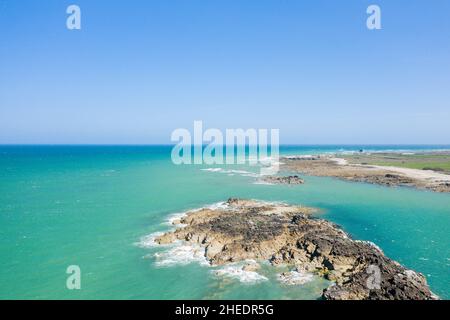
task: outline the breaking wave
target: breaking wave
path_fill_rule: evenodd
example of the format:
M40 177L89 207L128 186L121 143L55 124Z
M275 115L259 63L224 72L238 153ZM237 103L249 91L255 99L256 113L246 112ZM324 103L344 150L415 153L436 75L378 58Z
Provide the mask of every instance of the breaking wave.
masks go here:
M159 267L167 267L177 265L186 265L192 263L199 263L200 265L209 266L208 262L204 255L204 249L199 246L185 245L180 244L177 244L168 250L160 252L155 253L154 256L156 260L155 265Z
M221 277L229 278L238 280L242 283L250 284L268 280L268 278L254 271L249 271L243 270L241 265L229 265L213 271L211 272L215 275Z
M140 241L134 244L137 245L138 247L145 248L151 248L161 246L161 245L155 242L156 238L163 235L165 233L163 232L154 232L154 233L141 237Z
M301 285L312 281L314 277L313 274L296 271L289 271L291 272L286 272L278 275L278 280L284 284L289 285Z
M251 177L256 178L260 176L260 174L244 170L225 169L223 168L207 168L203 169L200 169L200 170L208 172L214 172L226 174L231 175L239 175L245 177Z

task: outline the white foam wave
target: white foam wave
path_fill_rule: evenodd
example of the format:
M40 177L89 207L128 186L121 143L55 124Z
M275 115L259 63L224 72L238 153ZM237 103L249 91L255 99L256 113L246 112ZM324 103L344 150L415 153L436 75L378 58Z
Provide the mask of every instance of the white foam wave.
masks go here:
M257 173L252 172L244 170L227 169L219 168L204 168L206 169L201 169L199 170L210 172L214 172L221 173L229 175L235 175L235 174L246 177L257 177L261 176Z
M202 171L213 172L220 172L224 170L221 168L207 168L205 169L201 169Z
M161 245L154 241L158 237L163 235L165 233L163 232L157 232L150 234L141 238L139 242L136 243L136 245L142 248L150 248L159 246Z
M274 185L276 184L265 181L261 180L256 180L258 181L253 182L253 184L258 185Z
M187 211L170 214L166 220L163 224L165 225L181 227L186 225L179 223L179 220L185 217L190 213L193 213L204 209L217 210L224 210L228 208L228 204L225 202L219 202L198 208L187 210Z
M370 241L358 240L354 240L354 242L364 243L367 244L376 249L380 252L383 253L383 251L379 246L374 243Z
M242 266L238 265L229 265L217 270L211 271L217 276L235 279L240 281L241 283L245 283L249 284L251 283L255 283L268 280L268 278L254 271L246 271L242 269Z
M170 244L161 245L155 242L156 238L170 231L170 229L163 232L155 232L141 238L139 242L134 244L142 248L168 247L171 249L153 254L156 259L155 265L160 266L170 266L180 264L182 265L197 262L203 265L210 265L204 255L204 248L200 247L201 246L191 244L187 245L183 242L177 242ZM179 220L187 215L187 214L205 209L218 210L225 210L230 206L225 202L218 202L209 205L194 209L169 215L164 224L177 227L183 226L183 224L179 223Z
M187 212L183 212L175 213L171 214L167 219L164 224L167 225L172 226L176 226L180 227L184 225L180 223L175 223L187 215L188 211Z
M283 283L287 285L301 285L309 282L313 280L313 275L309 273L307 273L296 271L289 271L291 272L286 272L278 275L278 280Z
M220 209L224 210L228 208L229 207L228 203L224 202L219 202L206 206L205 208L213 210L217 210Z
M177 265L186 265L192 263L198 263L202 265L210 265L204 255L204 249L199 246L176 244L175 246L168 250L161 252L155 253L154 256L156 259L155 265L161 267L167 267Z

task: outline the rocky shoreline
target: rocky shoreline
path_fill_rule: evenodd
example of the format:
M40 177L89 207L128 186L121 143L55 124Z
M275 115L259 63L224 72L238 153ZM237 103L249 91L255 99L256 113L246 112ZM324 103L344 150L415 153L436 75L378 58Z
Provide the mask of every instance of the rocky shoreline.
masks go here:
M379 248L367 242L352 240L345 232L335 225L325 220L311 216L315 209L303 207L268 203L250 200L228 199L225 208L207 209L191 212L173 223L181 226L156 238L155 243L164 244L181 241L203 248L205 257L211 265L224 265L235 262L251 260L260 261L265 260L274 265L288 265L294 270L320 275L335 283L323 291L322 298L330 300L391 299L425 300L438 298L429 290L424 276L411 270L408 270L396 262L387 258ZM254 271L259 267L252 264L243 266ZM280 275L290 281L290 274L285 273Z
M398 186L403 186L412 187L420 189L426 189L437 192L450 192L450 175L428 170L422 170L405 168L391 167L361 163L348 163L346 159L338 158L328 155L319 155L315 156L300 156L286 157L282 158L282 169L291 172L296 172L308 175L317 176L333 177L349 181L363 182L393 187Z

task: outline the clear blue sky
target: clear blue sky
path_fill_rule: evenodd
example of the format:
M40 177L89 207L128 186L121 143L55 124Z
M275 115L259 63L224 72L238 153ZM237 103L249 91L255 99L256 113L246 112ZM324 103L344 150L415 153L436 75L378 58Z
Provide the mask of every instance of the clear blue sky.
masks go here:
M436 144L450 143L450 0L371 0L314 1L288 0L132 0L44 0L0 0L0 143L169 143L172 130L181 127L191 128L194 120L203 120L206 127L227 128L280 128L281 143L313 144L318 143L387 143ZM378 4L382 11L382 30L372 32L366 28L366 9L369 4ZM80 5L82 12L82 31L66 30L66 7L71 4Z

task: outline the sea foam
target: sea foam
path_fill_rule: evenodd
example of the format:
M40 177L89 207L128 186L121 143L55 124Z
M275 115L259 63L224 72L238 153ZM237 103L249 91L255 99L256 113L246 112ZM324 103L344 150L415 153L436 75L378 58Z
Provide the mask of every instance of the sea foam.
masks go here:
M268 278L254 271L247 271L242 269L242 265L229 265L216 270L213 270L212 273L217 276L239 280L241 283L245 283L250 284L268 280Z
M199 263L201 265L210 265L204 255L204 248L198 245L191 244L187 245L180 241L174 243L162 245L157 243L155 240L159 237L172 230L175 228L184 226L178 222L181 218L185 217L187 214L205 209L218 210L226 210L229 205L225 202L217 202L212 204L198 208L176 213L170 214L163 224L164 225L173 227L165 231L158 231L142 237L139 242L135 243L138 247L145 248L165 248L166 250L155 253L152 255L156 260L155 265L161 267L166 267L176 265L184 265L195 262Z
M154 256L156 259L155 265L159 267L168 267L176 265L186 265L192 263L199 263L200 265L209 266L208 262L204 255L204 249L199 246L185 245L177 243L173 247L168 250L160 252L155 253Z
M156 238L163 235L165 233L163 232L154 232L154 233L141 237L140 241L136 243L135 243L138 247L145 248L150 248L159 246L161 245L156 242L155 243Z
M313 274L296 271L289 271L291 272L286 272L278 275L278 280L284 284L289 285L301 285L312 281L314 277Z
M256 178L260 176L258 173L256 173L244 170L227 169L219 168L207 168L203 169L199 169L203 171L210 172L221 173L231 175L239 175L245 177L251 177Z

